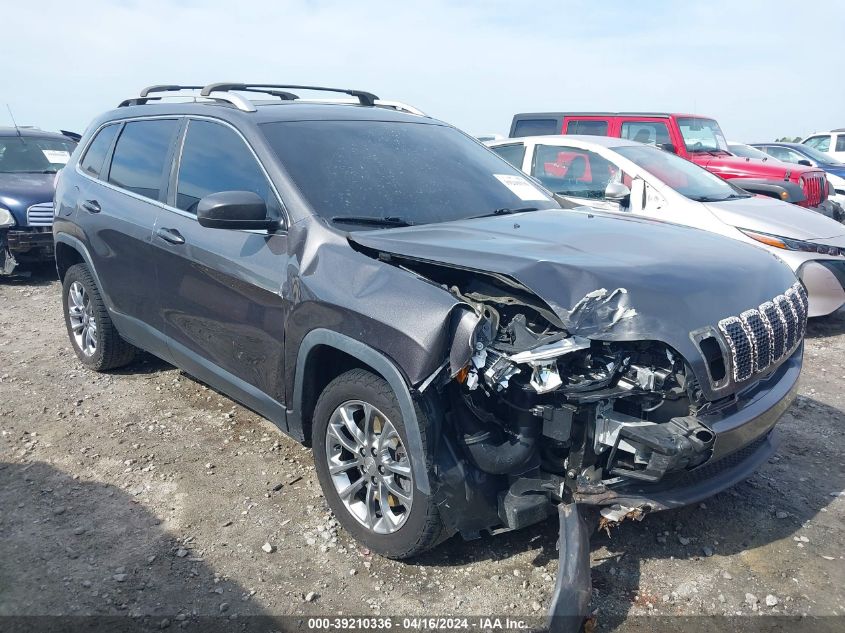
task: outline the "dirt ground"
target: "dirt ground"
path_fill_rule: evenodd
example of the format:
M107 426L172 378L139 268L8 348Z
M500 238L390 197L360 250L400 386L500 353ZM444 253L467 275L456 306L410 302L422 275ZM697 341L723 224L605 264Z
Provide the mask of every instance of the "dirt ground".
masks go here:
M556 520L518 532L467 542L454 538L410 564L380 559L359 546L333 521L320 492L309 451L278 432L274 426L158 359L145 355L122 371L99 375L83 369L72 352L62 320L58 282L51 271L42 271L27 279L0 280L0 615L128 615L152 628L190 627L204 615L233 624L248 615L299 615L303 624L312 615L454 615L542 616L547 609L557 567ZM779 424L783 442L777 455L749 480L697 506L647 517L593 537L592 568L597 630L638 631L668 615L757 617L763 614L845 616L845 400L845 315L810 322L800 397ZM770 619L777 630L791 631L787 620ZM827 618L845 628L845 618Z

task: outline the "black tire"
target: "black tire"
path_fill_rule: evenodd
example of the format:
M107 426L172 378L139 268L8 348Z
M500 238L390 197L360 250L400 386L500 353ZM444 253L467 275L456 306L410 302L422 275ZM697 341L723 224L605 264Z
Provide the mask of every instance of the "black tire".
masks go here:
M65 322L71 344L80 362L88 368L97 371L105 371L125 366L133 360L137 349L122 338L112 322L90 270L86 264L75 264L68 269L63 280L62 303ZM79 283L84 288L91 306L91 314L96 326L96 347L92 354L86 354L77 342L72 329L69 307L69 295L71 287L74 283Z
M343 503L331 479L326 452L326 437L331 416L340 405L351 400L358 400L371 404L384 413L396 429L404 446L408 447L406 429L395 394L385 380L363 369L353 369L334 379L320 395L314 412L312 428L312 448L318 479L328 504L343 527L358 541L373 551L388 558L399 559L410 558L431 548L439 542L444 531L442 522L436 506L431 498L420 491L415 480L413 486L413 500L406 521L395 532L383 534L372 531L357 520ZM421 408L415 405L420 427L424 456L414 455L409 449L408 457L413 467L417 459L425 459L430 473L431 466L427 452L427 416Z

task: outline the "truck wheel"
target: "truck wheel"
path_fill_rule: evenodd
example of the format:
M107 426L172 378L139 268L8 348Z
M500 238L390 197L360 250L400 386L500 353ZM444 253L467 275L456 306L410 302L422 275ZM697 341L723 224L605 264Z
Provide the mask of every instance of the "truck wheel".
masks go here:
M438 511L431 498L417 489L411 465L413 460L426 459L424 455L409 454L405 426L395 394L386 381L363 369L353 369L334 379L321 394L314 412L312 430L312 447L318 478L328 503L340 523L357 540L383 556L399 559L408 558L424 551L437 543L442 531L442 523ZM426 416L418 406L417 415L420 422L424 451L426 447Z
M63 283L62 301L65 321L71 343L78 358L88 368L97 371L105 371L123 366L131 362L134 357L136 349L120 337L110 318L88 266L84 264L75 264L67 270Z

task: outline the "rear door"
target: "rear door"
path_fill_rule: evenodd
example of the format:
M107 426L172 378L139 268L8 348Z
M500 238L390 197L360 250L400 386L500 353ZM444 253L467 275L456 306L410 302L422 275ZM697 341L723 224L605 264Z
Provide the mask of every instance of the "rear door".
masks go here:
M162 208L167 185L168 165L173 154L180 121L176 118L157 118L128 121L116 127L106 127L93 141L79 167L87 179L80 179L79 214L86 216L81 224L86 232L93 263L115 323L123 336L154 354L161 355L165 350L162 335L163 325L156 309L157 293L155 254L152 244L152 237L158 213ZM102 159L98 154L105 150L107 155ZM116 142L112 142L110 135L116 135Z
M164 323L171 353L177 364L204 381L229 394L279 424L283 424L283 373L284 325L289 306L281 296L281 285L287 270L288 254L287 234L283 229L273 232L203 228L196 220L196 210L201 197L223 191L253 191L264 198L271 216L282 218L282 204L266 173L244 138L226 123L207 119L189 118L183 133L181 151L171 177L167 211L163 209L154 237L159 276L160 316Z

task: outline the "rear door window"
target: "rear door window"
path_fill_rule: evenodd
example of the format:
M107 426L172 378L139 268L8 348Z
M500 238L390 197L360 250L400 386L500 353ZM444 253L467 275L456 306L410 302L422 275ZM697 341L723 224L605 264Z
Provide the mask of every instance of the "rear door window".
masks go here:
M569 120L566 129L566 134L594 135L599 136L606 136L608 132L608 122L605 120Z
M195 215L199 200L209 194L227 191L252 191L263 198L269 210L278 215L280 211L280 204L274 193L268 180L251 151L240 136L227 126L205 120L190 120L182 150L176 192L176 207Z
M664 122L646 121L627 121L622 123L621 130L621 138L627 139L646 144L654 145L659 147L671 143L668 128Z
M99 178L106 157L114 139L119 129L119 125L114 124L103 127L97 134L89 146L80 164L82 171L96 178Z
M560 133L560 128L557 119L551 118L549 119L524 119L516 122L512 136L515 137L521 137L541 135L552 135Z
M108 182L136 194L155 200L160 200L165 180L165 166L170 148L179 124L175 118L163 120L148 120L128 122L119 136L114 152L109 173Z
M604 199L606 186L611 182L621 179L620 168L595 152L575 147L548 145L536 145L531 173L549 189L562 195L598 200Z
M500 156L516 168L521 169L523 164L526 149L524 144L520 143L516 144L504 145L490 148L494 152Z
M836 152L845 152L845 134L838 134L835 149Z

